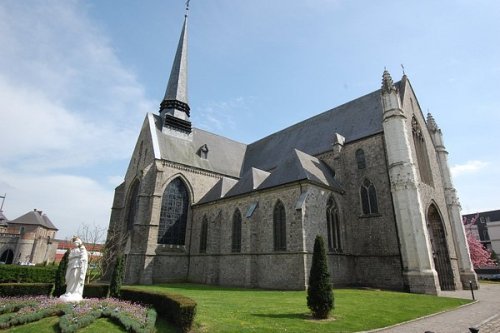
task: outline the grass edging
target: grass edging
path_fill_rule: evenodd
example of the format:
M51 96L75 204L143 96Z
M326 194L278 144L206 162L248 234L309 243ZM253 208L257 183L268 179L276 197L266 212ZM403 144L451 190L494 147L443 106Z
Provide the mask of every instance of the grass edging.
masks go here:
M479 300L476 300L469 303L461 305L457 307L445 310L427 315L417 318L402 322L392 325L367 331L365 332L368 333L373 333L405 325L410 323L429 318L437 316L448 312L455 311L464 307L470 306L479 302Z
M153 306L158 314L160 316L164 318L184 332L188 332L192 327L196 313L197 303L192 299L181 295L160 291L148 291L130 286L122 286L120 290L120 298L125 300L137 302Z

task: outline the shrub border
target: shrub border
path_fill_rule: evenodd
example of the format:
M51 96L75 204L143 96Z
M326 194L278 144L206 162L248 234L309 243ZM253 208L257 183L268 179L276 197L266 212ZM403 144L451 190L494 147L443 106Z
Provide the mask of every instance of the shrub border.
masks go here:
M184 332L189 332L193 324L196 312L197 303L190 298L181 295L160 291L149 291L130 286L123 286L120 290L121 295L120 298L125 300L137 302L153 306L157 312L159 316L166 319Z

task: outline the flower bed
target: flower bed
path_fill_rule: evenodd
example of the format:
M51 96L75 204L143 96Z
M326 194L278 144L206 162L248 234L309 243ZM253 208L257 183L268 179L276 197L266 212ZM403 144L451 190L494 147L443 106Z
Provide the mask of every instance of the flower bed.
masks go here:
M104 300L96 299L86 299L78 303L63 303L58 298L38 297L9 297L0 299L0 314L4 314L0 317L0 328L6 328L17 325L21 325L51 316L61 316L59 323L59 328L62 333L66 333L75 332L79 329L89 325L97 319L101 317L109 317L119 323L129 332L143 333L154 332L154 327L156 319L156 310L136 304L116 299L110 298Z

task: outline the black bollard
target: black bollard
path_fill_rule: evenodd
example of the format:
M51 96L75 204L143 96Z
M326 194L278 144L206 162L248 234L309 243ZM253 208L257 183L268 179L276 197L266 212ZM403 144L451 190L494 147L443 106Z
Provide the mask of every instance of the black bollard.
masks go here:
M479 329L474 327L470 327L472 328L469 328L470 333L478 333L479 331Z
M472 299L475 300L475 297L473 289L473 285L472 281L469 281L469 284L472 296Z

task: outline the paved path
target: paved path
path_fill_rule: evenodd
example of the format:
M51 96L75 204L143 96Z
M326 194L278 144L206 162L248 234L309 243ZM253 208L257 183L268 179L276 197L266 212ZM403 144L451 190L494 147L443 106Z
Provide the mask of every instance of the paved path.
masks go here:
M488 284L482 283L479 290L474 291L477 302L473 304L461 307L459 309L420 319L404 324L385 329L377 330L371 332L388 333L423 333L427 331L438 333L463 333L470 332L468 327L474 327L479 328L479 333L500 333L500 284ZM471 299L471 294L469 290L460 290L462 291L443 292L443 296L449 297L464 298Z

